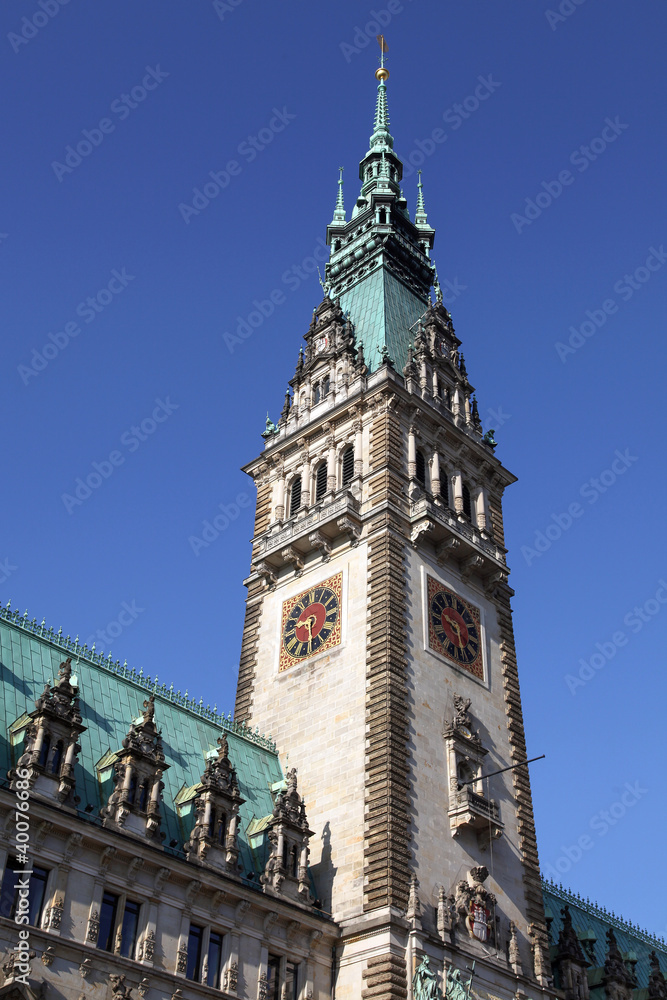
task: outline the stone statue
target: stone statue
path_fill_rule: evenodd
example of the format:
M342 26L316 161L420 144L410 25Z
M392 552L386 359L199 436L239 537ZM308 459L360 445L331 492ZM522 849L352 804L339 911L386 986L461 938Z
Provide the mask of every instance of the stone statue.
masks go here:
M422 960L415 973L412 982L413 1000L442 1000L442 991L437 987L436 975L430 968L430 961L428 956L423 956Z

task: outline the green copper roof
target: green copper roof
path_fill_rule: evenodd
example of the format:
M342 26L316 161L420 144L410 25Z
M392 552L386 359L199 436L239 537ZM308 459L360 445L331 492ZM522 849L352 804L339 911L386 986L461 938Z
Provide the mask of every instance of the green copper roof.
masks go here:
M80 817L99 823L98 813L103 799L111 790L109 778L100 787L97 764L120 748L131 722L142 714L142 706L149 693L155 693L155 722L161 728L166 760L170 766L163 778L165 785L162 810L165 852L173 839L181 849L193 823L192 806L182 806L180 819L175 802L180 790L197 784L204 770L206 752L216 748L216 741L223 731L227 733L230 759L236 769L241 796L246 800L240 811L240 845L244 873L253 869L253 860L245 832L251 821L273 812L271 786L284 778L273 742L160 684L89 651L43 626L0 607L0 774L4 781L8 769L21 753L21 744L10 746L10 729L17 718L32 711L46 683L54 683L60 662L70 655L79 690L82 721L87 728L79 740L82 747L75 773ZM93 805L93 813L84 813L87 804Z
M593 961L588 973L589 984L593 1000L605 1000L601 984L601 970L604 965L607 948L606 933L609 927L613 927L619 949L624 957L633 951L637 958L635 969L639 990L647 989L650 971L649 954L654 950L658 956L663 973L667 973L667 946L664 941L589 902L550 881L543 880L543 892L546 918L551 921L549 936L553 955L563 923L561 911L566 904L569 908L574 929L583 946L587 939L591 941Z
M340 295L340 303L344 312L348 314L354 325L356 343L363 342L365 360L370 372L380 367L382 347L386 346L396 369L401 372L407 361L407 350L414 337L414 331L409 330L429 307L429 301L418 296L404 285L386 267L378 267L373 273Z

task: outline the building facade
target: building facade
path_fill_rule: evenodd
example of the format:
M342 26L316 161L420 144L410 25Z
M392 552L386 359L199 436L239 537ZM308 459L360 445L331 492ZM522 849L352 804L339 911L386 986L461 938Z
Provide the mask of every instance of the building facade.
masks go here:
M428 222L421 183L413 218L401 191L402 166L390 132L385 69L380 69L370 148L360 163L360 191L348 219L341 181L327 240L331 248L323 300L312 316L277 425L267 420L262 453L245 467L258 489L235 715L233 720L12 610L0 607L2 722L0 729L0 948L4 996L26 1000L187 1000L219 996L267 1000L342 1000L477 996L483 1000L548 997L576 1000L667 1000L664 946L540 879L513 633L502 511L503 491L516 480L496 457L493 433L482 430L474 391L431 256L436 232ZM277 750L293 764L284 772Z

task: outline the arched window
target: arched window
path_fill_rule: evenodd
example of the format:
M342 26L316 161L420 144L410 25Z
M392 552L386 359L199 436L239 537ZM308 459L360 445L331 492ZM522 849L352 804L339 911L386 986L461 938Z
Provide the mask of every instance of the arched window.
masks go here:
M128 788L127 801L128 804L134 804L137 786L136 776L132 772L130 783Z
M220 845L224 846L225 842L226 834L226 817L224 813L221 816L218 829L218 840Z
M471 493L467 485L463 482L462 489L463 511L464 516L469 520L472 520Z
M440 472L440 493L443 504L448 507L450 506L449 495L449 481L447 473L442 469Z
M296 878L298 874L298 849L295 844L290 850L290 860L289 873L292 877Z
M207 835L211 838L215 837L216 821L216 814L215 809L211 808L207 833Z
M425 462L424 454L421 450L417 450L416 455L416 478L422 486L425 486L426 479Z
M322 398L324 398L328 395L330 387L330 380L328 376L323 379L321 388L322 394Z
M294 516L299 510L301 506L301 494L302 490L301 477L297 477L292 483L290 490L290 509L289 513L290 517Z
M327 491L327 463L323 462L318 467L316 473L315 503L317 503L323 498Z
M385 209L381 209L379 213L379 224L383 225L386 224L386 211Z
M354 478L354 446L350 446L343 451L342 462L342 485L345 486Z
M313 387L313 406L320 402L320 384L316 383Z
M289 842L285 837L283 841L282 860L282 865L286 872L289 870Z
M51 771L53 775L59 775L63 754L63 742L59 740L55 747L51 764Z
M39 756L38 763L42 768L46 768L51 743L49 734L44 734Z

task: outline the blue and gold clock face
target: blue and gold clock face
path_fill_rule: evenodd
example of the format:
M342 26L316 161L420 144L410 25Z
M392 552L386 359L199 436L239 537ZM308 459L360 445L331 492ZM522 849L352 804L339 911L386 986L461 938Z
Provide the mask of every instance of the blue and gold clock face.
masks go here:
M318 653L323 652L340 644L341 634L342 572L335 576L283 603L279 670L281 671Z
M482 646L479 609L461 598L438 581L427 575L428 617L429 646L435 651L479 678L483 678L483 667Z

